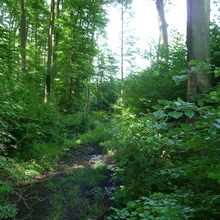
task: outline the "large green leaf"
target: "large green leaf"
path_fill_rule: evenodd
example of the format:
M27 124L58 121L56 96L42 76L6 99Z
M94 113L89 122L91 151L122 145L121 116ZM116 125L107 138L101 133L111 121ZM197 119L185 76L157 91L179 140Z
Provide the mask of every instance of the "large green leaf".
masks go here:
M191 110L190 109L186 109L185 111L184 109L185 114L187 117L192 118L193 117L195 113Z
M190 75L189 74L186 74L182 75L176 75L171 78L175 81L175 83L178 85L183 82L187 80L188 78L189 80Z
M216 69L215 71L214 69L214 76L216 77L220 76L220 69Z
M167 114L171 117L172 117L176 119L180 118L183 114L182 112L170 112Z
M192 60L188 62L188 65L198 65L202 63L196 60Z
M169 105L171 102L172 101L164 100L158 100L158 103L164 105Z
M153 115L158 119L164 118L166 115L164 111L163 110L159 110L153 113Z

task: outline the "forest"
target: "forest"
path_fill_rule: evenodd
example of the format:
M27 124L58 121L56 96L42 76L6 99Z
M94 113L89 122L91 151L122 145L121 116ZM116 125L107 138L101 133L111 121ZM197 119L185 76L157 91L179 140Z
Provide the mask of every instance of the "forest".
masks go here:
M168 7L176 4L173 0L145 0L154 3L158 18L158 42L150 44L142 55L135 45L136 39L128 29L127 18L132 19L132 3L139 0L5 0L0 2L0 165L0 220L110 220L119 219L142 220L220 220L220 13L220 0L185 0L187 10L186 23L187 31L186 36L169 28L166 18ZM115 54L109 47L107 40L108 36L106 30L109 22L108 7L116 7L120 14L119 22L121 28L118 38L120 42L119 54ZM150 65L143 70L138 67L135 60L139 55ZM210 18L211 5L217 9L213 19ZM143 21L142 25L151 21Z

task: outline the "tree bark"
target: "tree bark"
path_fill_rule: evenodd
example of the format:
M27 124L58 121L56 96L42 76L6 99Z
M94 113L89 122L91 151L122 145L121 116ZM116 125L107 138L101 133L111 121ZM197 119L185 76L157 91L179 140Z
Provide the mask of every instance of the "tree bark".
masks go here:
M160 33L159 38L159 44L162 45L168 45L168 35L167 28L168 26L165 18L164 5L164 0L156 0L156 7L158 12L159 28Z
M124 76L124 5L122 0L121 7L121 79L123 82Z
M122 103L123 102L124 86L124 4L122 0L121 5L121 98L120 102Z
M54 46L55 48L53 52L53 63L55 63L57 59L57 52L56 54L57 47L59 44L59 38L60 34L59 29L59 24L56 24L55 28L54 29ZM57 0L56 5L56 18L59 18L60 14L60 0ZM57 68L55 64L53 67L54 76L55 74L56 76L57 70Z
M49 99L51 94L51 88L52 70L52 64L53 46L53 36L54 28L55 10L55 0L51 0L51 11L49 27L48 38L48 47L47 64L46 80L45 87L45 102L48 102Z
M26 47L27 35L26 18L26 12L24 0L20 0L20 28L19 32L20 36L20 49L21 49L20 53L20 57L21 61L20 60L21 66L21 72L24 73L26 68Z
M190 62L192 60L196 60L202 62L209 63L210 53L210 0L187 0L187 47L188 51L187 56L187 62ZM198 73L192 73L188 80L187 87L187 102L193 102L192 96L203 93L205 89L211 82L211 77L207 70L202 70ZM189 65L188 67L190 70L191 68Z
M90 110L90 82L89 81L87 82L86 95L85 96L86 100L84 108L84 114L87 115L88 115L88 114Z

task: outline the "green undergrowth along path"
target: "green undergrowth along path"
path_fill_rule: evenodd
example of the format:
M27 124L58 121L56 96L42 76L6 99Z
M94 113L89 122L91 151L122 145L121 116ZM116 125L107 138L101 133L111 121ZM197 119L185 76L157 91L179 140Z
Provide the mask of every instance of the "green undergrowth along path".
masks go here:
M105 140L107 140L112 137L111 124L101 120L94 123L94 127L82 135L78 134L77 137L66 139L61 144L61 146L57 147L51 143L51 145L41 144L36 145L28 154L37 156L35 160L30 161L8 160L7 162L3 156L2 161L5 171L2 175L2 179L4 178L3 174L5 173L5 180L1 184L5 187L1 187L1 199L3 206L1 206L1 219L7 220L14 219L28 219L30 220L41 219L45 220L56 219L60 220L65 219L83 219L94 218L103 219L109 211L110 198L105 189L111 186L110 180L112 171L107 166L107 156L102 155L103 150L101 144ZM56 148L50 151L49 148ZM44 154L44 158L39 156ZM10 173L11 179L8 178Z
M109 185L109 175L110 173L105 164L99 164L94 167L88 168L78 168L69 172L63 178L58 181L49 181L46 186L50 193L50 212L47 219L79 219L96 218L103 219L103 218L108 210L108 205L109 199L105 199L105 187Z
M109 220L116 219L145 220L149 219L158 220L167 220L188 219L199 220L203 219L216 220L220 219L220 182L219 167L220 156L219 152L220 146L220 117L219 112L220 92L219 87L216 90L200 97L197 103L188 103L179 98L175 101L159 100L158 105L153 107L155 109L153 112L142 114L138 117L121 117L120 123L118 123L118 132L111 140L104 142L104 147L114 152L113 158L116 164L114 175L116 182L116 191L112 207L114 213L107 217ZM194 124L185 124L186 118L192 118L196 117Z

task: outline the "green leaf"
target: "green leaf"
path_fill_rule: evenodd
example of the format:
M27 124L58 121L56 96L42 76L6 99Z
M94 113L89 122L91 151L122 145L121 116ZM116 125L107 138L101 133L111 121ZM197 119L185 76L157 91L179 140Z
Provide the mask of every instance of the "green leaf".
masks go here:
M158 105L152 107L154 108L152 109L159 110L164 107L161 107L163 106Z
M216 122L220 124L220 118L218 118L217 120L216 118Z
M153 113L153 115L158 119L164 118L166 115L163 110L159 110Z
M193 140L189 140L187 141L186 142L187 146L190 147L194 147L201 146L201 142L199 141Z
M172 117L176 119L180 118L183 114L182 112L170 112L167 114L171 117Z
M167 100L158 100L158 103L164 105L169 105L171 102Z
M204 106L204 102L200 101L199 100L198 104L200 107Z
M217 51L215 52L214 53L215 56L220 55L220 51Z
M184 81L185 81L190 78L190 75L189 74L186 74L182 75L176 75L171 78L175 81L175 83L178 85Z
M220 183L220 172L216 173L218 172L210 172L208 175L209 178L213 179L217 179L218 183Z
M146 124L146 126L150 129L155 128L155 123L151 121L147 121Z
M213 91L208 94L211 96L217 96L218 95L217 91Z
M211 135L215 135L217 132L217 131L216 127L212 127L209 131L209 132Z
M186 116L190 118L192 118L194 116L194 112L191 110L187 109L184 111Z
M181 102L175 102L173 103L177 106L181 106L182 105Z
M128 209L129 208L132 208L136 206L136 203L133 201L129 201L127 204Z
M177 101L178 99L178 102L185 103L182 99L178 97Z
M214 75L215 77L219 77L220 75L220 69L216 69L215 71L214 69Z
M195 73L199 73L197 72L201 71L201 68L200 68L196 66L192 66L191 68L191 72Z
M218 129L220 128L220 125L215 123L214 123L211 125Z
M189 66L194 65L198 65L202 62L200 62L196 60L190 60L192 61L188 62L188 65L191 65Z

